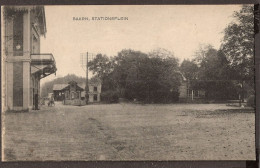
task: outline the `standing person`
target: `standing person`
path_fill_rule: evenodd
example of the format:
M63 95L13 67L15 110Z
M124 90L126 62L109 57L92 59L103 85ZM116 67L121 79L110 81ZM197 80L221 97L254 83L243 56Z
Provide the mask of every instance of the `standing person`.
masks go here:
M54 97L54 95L52 93L51 100L51 105L52 103L54 107L55 106Z

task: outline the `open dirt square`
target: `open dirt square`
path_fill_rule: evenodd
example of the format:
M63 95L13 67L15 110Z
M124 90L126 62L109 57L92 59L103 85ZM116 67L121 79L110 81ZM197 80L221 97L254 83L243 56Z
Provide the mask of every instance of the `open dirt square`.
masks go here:
M2 115L3 121L3 155L5 161L20 160L255 160L255 114L253 109L233 107L229 107L224 104L181 104L159 105L119 104L103 104L83 106L65 106L56 102L56 107L51 107L43 106L40 110L27 113L6 113Z

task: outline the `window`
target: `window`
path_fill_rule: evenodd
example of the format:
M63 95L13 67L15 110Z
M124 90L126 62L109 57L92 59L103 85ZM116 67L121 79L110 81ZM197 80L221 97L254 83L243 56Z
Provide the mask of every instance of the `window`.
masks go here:
M196 90L193 92L195 93L195 97L199 97L199 92L200 91Z
M97 95L95 93L94 97L94 101L97 101Z
M187 93L188 97L192 97L192 90L191 89L187 89Z
M20 12L16 15L15 16L13 22L13 44L14 56L23 56L23 14L24 13Z
M94 90L95 91L97 91L97 87L95 85Z

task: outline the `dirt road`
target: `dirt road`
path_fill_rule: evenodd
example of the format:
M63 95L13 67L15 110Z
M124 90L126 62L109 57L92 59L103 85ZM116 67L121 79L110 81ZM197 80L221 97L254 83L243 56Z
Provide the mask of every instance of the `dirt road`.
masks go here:
M56 107L51 107L43 106L40 110L27 113L9 113L3 114L4 132L5 132L3 140L4 159L9 161L14 160L255 160L255 115L253 110L228 107L223 104L189 104L155 105L117 104L107 105L103 104L78 107L76 106L65 106L56 103Z

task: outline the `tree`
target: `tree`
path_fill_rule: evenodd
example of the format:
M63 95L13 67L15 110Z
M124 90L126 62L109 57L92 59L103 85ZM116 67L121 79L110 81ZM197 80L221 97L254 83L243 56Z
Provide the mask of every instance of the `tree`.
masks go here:
M115 86L116 85L115 82L111 76L114 68L114 63L112 59L105 55L99 54L97 54L95 58L93 60L89 61L89 70L91 70L95 76L96 76L101 80L102 84L102 91L104 92L108 90L114 90L116 89Z
M232 22L225 28L223 42L221 48L224 53L227 57L229 61L232 71L238 75L233 76L232 79L240 81L241 88L242 100L244 99L244 85L246 84L253 85L254 75L254 57L253 59L254 51L254 5L243 5L240 11L236 11L233 16L235 20Z
M104 77L104 75L106 75L112 72L113 68L113 65L111 61L106 55L98 54L97 54L95 58L91 61L90 60L88 64L89 70L93 71L93 74L96 74L99 78L103 79Z
M212 47L213 46L208 45L209 47L204 48L200 48L198 52L196 52L197 57L194 59L198 62L197 78L191 82L192 88L195 89L202 89L206 91L206 97L209 99L228 99L236 97L236 93L237 91L233 82L229 77L230 77L230 72L229 63L225 55L222 50L217 50Z
M160 48L158 48L153 50L147 55L151 58L157 57L163 59L170 58L174 58L174 53L170 51L166 50L168 49Z
M174 57L172 53L166 50L158 51L151 56L151 55L138 51L129 49L120 51L117 56L109 59L106 56L102 55L97 56L94 60L90 62L89 66L92 71L97 75L101 77L103 81L102 90L103 91L111 92L112 91L119 93L120 97L126 98L130 100L136 99L140 101L149 103L152 102L170 102L178 100L178 89L180 82L178 71L178 60Z
M194 62L199 66L200 66L201 62L205 59L206 55L206 51L207 53L210 49L214 49L212 45L210 44L201 44L200 43L199 48L196 52L195 50L195 53L193 61Z
M180 70L183 74L185 78L191 81L191 80L195 80L197 79L198 71L198 66L194 61L186 60L184 59L180 67Z

